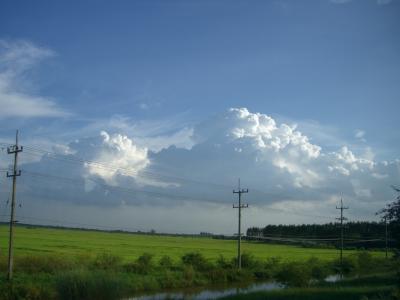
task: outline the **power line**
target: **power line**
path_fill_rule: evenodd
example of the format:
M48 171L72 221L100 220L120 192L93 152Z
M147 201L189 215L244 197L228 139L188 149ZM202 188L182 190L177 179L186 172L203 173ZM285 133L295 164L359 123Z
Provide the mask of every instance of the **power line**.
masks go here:
M47 158L64 162L77 163L87 165L91 165L97 168L109 170L117 172L118 170L123 175L137 177L143 176L141 177L157 180L173 180L177 181L203 185L213 186L222 189L230 188L229 186L222 184L218 183L214 183L193 179L176 176L167 175L162 173L158 173L153 171L143 170L137 171L130 168L122 167L115 167L109 163L95 160L90 160L75 156L76 157L68 156L60 156L60 154L47 150L45 150L30 146L25 146L25 151L27 154L39 156L47 155L46 158ZM269 197L276 197L275 194L266 193L265 191L258 190L253 188L252 190L261 194L263 194Z
M154 191L143 190L117 186L112 186L99 181L93 178L87 180L90 180L98 185L110 190L114 190L123 192L128 193L141 193L161 197L166 197L172 199L181 200L185 200L206 201L213 202L217 200L212 199L202 198L196 198L191 196L185 195L181 195L171 194ZM31 176L41 178L41 177L54 179L59 180L67 181L73 183L82 183L82 180L72 178L53 175L40 173L38 172L33 172L24 170L24 173L31 175Z
M169 179L179 181L189 182L197 184L210 185L226 189L228 186L220 184L202 181L175 176L168 175L144 170L137 171L130 168L122 167L117 167L113 166L108 163L94 160L90 160L78 157L65 156L61 156L54 152L43 150L28 146L24 146L28 151L27 153L34 155L39 155L38 152L42 156L47 154L49 156L45 156L48 158L65 162L78 163L82 164L91 165L97 168L105 169L113 171L122 171L121 174L126 175L137 176L144 175L149 178L158 179Z
M100 181L100 180L93 178L88 179L100 186L101 186L110 190L118 190L126 193L129 192L141 193L163 197L167 197L171 199L183 200L206 201L213 202L218 201L214 199L200 198L186 195L176 195L165 193L153 191L142 190L124 187L116 186L112 186ZM47 178L69 182L73 184L78 183L82 184L82 180L68 177L42 173L38 172L33 172L23 169L24 173L37 178ZM319 215L298 213L299 212L292 212L281 209L275 208L269 208L270 210L285 214L307 217L326 219L331 219L331 217Z

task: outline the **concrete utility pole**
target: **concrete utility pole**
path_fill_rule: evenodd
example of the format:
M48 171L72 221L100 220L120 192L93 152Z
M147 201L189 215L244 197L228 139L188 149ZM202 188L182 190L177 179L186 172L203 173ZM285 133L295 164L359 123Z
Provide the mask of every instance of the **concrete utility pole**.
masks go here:
M344 230L343 221L348 219L343 216L343 210L347 209L350 207L345 207L344 208L342 198L341 200L341 205L340 207L336 207L336 209L340 209L341 213L341 214L340 218L335 218L338 220L340 220L341 232L341 241L340 256L341 274L341 278L343 275L343 256L344 238Z
M233 190L234 195L235 194L238 194L238 206L233 205L233 208L238 208L238 257L237 259L238 269L241 269L241 209L243 208L247 208L248 206L248 204L242 205L241 200L241 195L244 193L248 193L248 189L241 189L240 184L240 178L238 181L238 189L237 191Z
M385 225L385 257L387 260L388 256L388 229L387 216L384 217Z
M18 129L16 132L16 141L14 146L8 147L7 151L9 155L10 154L14 154L13 174L9 174L7 171L7 177L12 177L13 179L12 192L11 211L9 229L9 247L8 266L8 270L7 279L10 280L12 279L13 263L13 231L15 220L15 209L16 187L16 177L21 175L20 169L17 173L17 167L18 153L23 151L23 148L18 146Z

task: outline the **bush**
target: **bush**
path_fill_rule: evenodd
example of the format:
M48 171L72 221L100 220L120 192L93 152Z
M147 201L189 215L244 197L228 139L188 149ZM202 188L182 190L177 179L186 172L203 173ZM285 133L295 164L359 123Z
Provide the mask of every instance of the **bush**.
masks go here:
M217 259L216 264L218 268L226 269L230 269L234 267L235 265L235 263L230 262L226 260L222 254L221 253Z
M96 269L111 270L117 270L121 265L121 261L122 261L120 257L107 253L104 253L97 255L93 263L93 267Z
M279 270L281 263L281 258L279 257L270 257L272 258L268 258L265 264L265 269L270 271L271 273L275 273Z
M369 273L374 270L376 266L376 262L373 258L371 254L369 252L363 251L364 252L357 253L356 257L358 268L358 273L362 274L366 274Z
M165 289L168 288L174 288L179 287L182 282L182 273L178 272L180 273L173 272L169 270L165 270L158 279L158 280L160 287Z
M143 253L142 255L138 257L137 262L137 264L142 265L144 267L150 268L152 265L152 259L154 255L152 254L147 253Z
M288 263L283 265L279 271L276 276L278 281L288 286L295 287L305 287L309 285L311 280L311 272L310 268L306 265L301 263Z
M153 269L152 258L153 260L153 255L148 253L145 253L140 256L137 259L134 263L129 263L124 266L124 269L128 272L132 272L140 274L147 274Z
M219 268L215 268L208 272L207 276L209 280L213 283L225 283L227 280L227 272L225 269Z
M343 268L342 273L343 271L343 275L348 275L357 273L358 269L358 263L355 257L343 257L343 267L341 267L340 259L333 261L333 270L337 273L341 273L341 268Z
M241 264L242 268L253 269L260 265L260 262L256 260L256 259L253 254L247 253L243 253L241 256Z
M165 255L164 256L163 255L159 261L159 265L164 268L167 269L171 268L173 266L173 262L171 258L169 257L171 256Z
M311 273L311 278L314 279L319 280L323 280L330 274L329 269L326 263L321 262L318 258L312 257L307 261L307 265L309 266Z
M273 276L272 272L268 270L264 269L257 269L259 270L255 270L254 273L255 278L259 280L264 280L271 279Z
M60 271L70 270L74 268L75 264L72 260L59 256L48 255L44 256L34 256L28 255L30 256L24 256L18 257L15 261L15 272L24 272L32 274L43 273L49 273L53 274Z
M233 269L228 272L227 273L227 281L230 282L248 282L254 279L253 273L249 271L244 269L240 270L236 269Z
M192 266L195 270L202 271L210 270L212 267L211 265L200 252L191 252L182 256L182 261L185 266Z

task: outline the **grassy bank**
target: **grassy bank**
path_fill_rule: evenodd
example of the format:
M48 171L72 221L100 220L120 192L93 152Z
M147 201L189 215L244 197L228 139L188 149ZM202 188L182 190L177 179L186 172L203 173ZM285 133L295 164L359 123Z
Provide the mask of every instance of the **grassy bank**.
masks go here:
M250 282L258 280L272 280L282 282L288 286L299 287L307 287L310 282L321 280L338 269L338 261L323 261L314 257L306 261L294 262L289 262L276 258L261 260L249 254L243 254L242 259L243 270L236 270L235 261L221 256L215 260L208 259L199 252L190 252L181 256L177 261L168 256L157 258L150 254L146 253L131 261L124 260L120 257L107 253L100 254L95 256L77 256L73 258L53 255L30 256L17 256L15 262L15 276L11 285L5 280L6 268L5 257L0 257L0 299L118 299L132 295L138 292L151 291L158 291L166 289L206 286L221 284ZM368 253L363 252L346 258L346 274L353 275L389 271L393 265L383 259L374 257Z

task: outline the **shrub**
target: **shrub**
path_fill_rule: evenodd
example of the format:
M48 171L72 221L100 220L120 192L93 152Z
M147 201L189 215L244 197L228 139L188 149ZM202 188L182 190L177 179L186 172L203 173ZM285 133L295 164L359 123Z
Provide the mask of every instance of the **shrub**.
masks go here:
M30 255L26 256L22 256L18 257L15 261L15 271L20 272L20 271L33 274L40 273L50 273L52 274L59 271L63 271L73 269L75 263L71 260L61 256L48 255L44 256L35 256Z
M138 257L137 262L137 264L141 265L145 267L150 268L152 265L152 259L154 255L149 253L143 253L142 255Z
M341 268L343 269L342 271L344 275L347 275L357 273L358 268L358 264L357 260L353 257L343 257L343 266L341 267L340 259L333 261L333 268L336 273L340 273L341 272Z
M255 278L259 280L265 280L270 279L272 278L272 274L269 270L261 269L257 269L259 270L255 270L254 273Z
M272 275L274 273L275 273L279 270L281 263L281 258L279 257L270 257L272 258L268 258L265 264L265 269L270 271Z
M227 269L233 268L235 265L235 263L230 262L226 260L222 254L221 253L217 259L216 264L218 268Z
M174 288L179 287L180 283L182 282L182 277L181 279L182 274L180 273L171 272L170 270L165 270L158 279L159 284L161 288Z
M276 276L278 281L286 285L294 287L304 287L308 286L311 280L311 272L310 268L306 265L301 263L288 263L283 265L279 271Z
M153 255L148 253L145 253L140 256L137 259L134 263L129 263L124 265L124 267L125 271L130 272L141 274L147 274L153 269L152 258L153 260Z
M253 269L260 265L260 262L256 260L256 259L253 254L247 253L243 253L241 256L241 264L242 268Z
M159 261L159 265L164 268L168 269L172 267L173 266L173 262L170 256L166 255L164 255L164 257L163 255Z
M144 253L140 256L137 258L136 263L137 272L141 274L147 274L153 267L152 261L154 254Z
M213 283L223 283L227 281L227 272L225 269L219 268L215 268L211 270L210 270L207 275L208 279Z
M364 252L357 253L356 258L358 267L358 271L360 274L364 274L369 273L375 269L375 261L370 253L366 251L362 251Z
M93 263L93 267L97 269L110 270L115 270L119 268L121 264L121 258L112 254L107 253L104 253L97 255Z
M309 266L311 273L311 278L313 279L320 280L324 280L329 274L329 269L326 263L321 262L318 258L315 257L311 257L307 262L308 267Z
M182 261L185 266L192 266L195 270L202 271L210 270L212 266L211 265L200 252L191 252L182 256Z
M227 273L227 281L230 282L247 282L252 280L253 279L254 279L253 273L248 270L244 269L239 270L237 269L233 269L228 272Z

